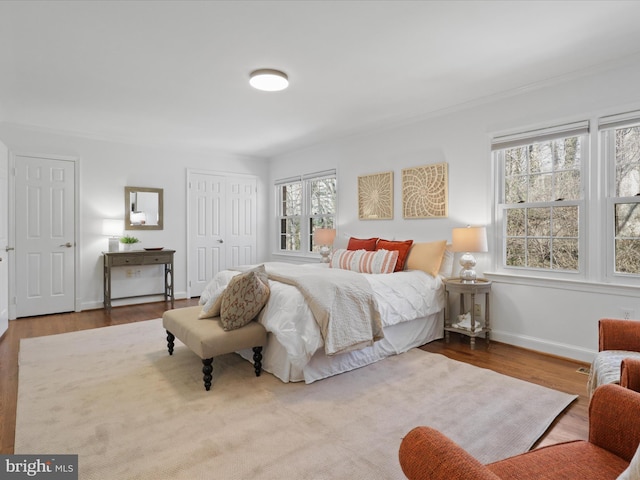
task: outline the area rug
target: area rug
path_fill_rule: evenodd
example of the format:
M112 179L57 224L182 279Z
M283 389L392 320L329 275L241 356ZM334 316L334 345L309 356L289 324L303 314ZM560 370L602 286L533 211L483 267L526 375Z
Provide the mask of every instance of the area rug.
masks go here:
M310 384L284 383L267 373L255 378L252 365L235 353L214 359L214 383L209 393L203 388L200 359L178 341L173 357L168 355L161 319L22 340L19 357L19 380L15 454L79 454L79 479L224 479L374 479L387 480L404 478L397 459L401 439L413 426L430 425L444 432L485 464L528 450L562 410L574 400L573 396L415 349L356 370Z

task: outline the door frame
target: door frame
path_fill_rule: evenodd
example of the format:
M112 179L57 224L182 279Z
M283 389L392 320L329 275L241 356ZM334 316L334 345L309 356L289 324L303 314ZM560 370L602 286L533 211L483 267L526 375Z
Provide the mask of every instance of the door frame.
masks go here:
M74 252L74 307L76 312L82 311L79 290L79 281L81 269L80 254L81 248L80 225L81 221L80 194L80 161L78 157L50 154L44 154L10 150L9 158L8 215L8 238L10 246L15 248L16 242L16 230L15 226L17 205L15 184L16 180L16 157L21 156L73 162L74 168L74 241L75 245ZM9 278L9 319L14 321L17 317L16 290L16 267L15 250L10 250L8 254Z
M219 176L227 178L248 178L255 179L257 188L259 176L252 174L248 174L229 172L222 172L214 170L196 169L187 168L185 184L186 190L186 239L186 290L186 299L192 298L191 289L191 276L190 263L192 254L191 251L191 221L190 182L193 175L204 175ZM256 199L256 214L257 212L257 197ZM257 246L257 237L256 239L256 248ZM257 236L257 228L256 233Z

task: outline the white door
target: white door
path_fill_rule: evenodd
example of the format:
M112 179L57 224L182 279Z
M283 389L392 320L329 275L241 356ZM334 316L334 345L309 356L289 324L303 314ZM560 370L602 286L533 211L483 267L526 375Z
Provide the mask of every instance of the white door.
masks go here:
M189 172L187 181L189 199L188 244L187 260L188 264L188 297L198 297L216 273L232 266L254 263L256 258L256 177L232 177L204 172Z
M75 161L15 155L15 254L16 312L19 317L74 311L75 301Z
M6 249L9 245L8 240L8 151L5 145L0 142L0 337L8 328L8 321L9 315L8 308L9 304L8 300L9 296L8 291L8 254Z
M217 272L226 268L226 257L223 233L225 222L225 177L221 176L196 173L190 173L188 180L189 196L189 249L188 253L189 279L189 296L199 296L209 281Z
M232 266L253 264L256 260L256 244L257 240L256 229L256 179L252 177L247 178L241 177L229 177L227 181L227 203L228 209L225 242L227 246L227 265Z

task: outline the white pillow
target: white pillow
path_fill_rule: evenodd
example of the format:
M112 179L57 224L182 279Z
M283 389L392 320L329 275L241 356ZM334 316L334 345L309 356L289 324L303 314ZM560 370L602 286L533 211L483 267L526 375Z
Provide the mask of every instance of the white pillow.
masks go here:
M237 271L224 270L217 273L207 285L201 294L199 301L199 305L204 305L199 317L200 318L206 318L219 315L220 304L215 305L222 292L229 282L231 278L241 273Z
M445 249L445 250L440 267L438 274L446 278L452 277L453 276L454 257L454 253L450 249L452 245L448 244Z
M199 304L202 305L206 304L211 297L222 285L222 279L220 275L215 275L211 281L207 284L200 296L199 300ZM224 283L226 284L226 280Z
M213 294L209 295L208 299L204 305L199 315L199 318L207 318L216 317L220 315L221 304L222 300L222 294L225 290L226 286L219 286Z
M398 259L399 252L396 250L391 251L382 249L374 251L337 249L333 252L330 262L330 267L349 270L361 273L372 273L376 274L387 273L393 273Z
M617 478L617 480L640 480L640 445L631 460L629 465Z

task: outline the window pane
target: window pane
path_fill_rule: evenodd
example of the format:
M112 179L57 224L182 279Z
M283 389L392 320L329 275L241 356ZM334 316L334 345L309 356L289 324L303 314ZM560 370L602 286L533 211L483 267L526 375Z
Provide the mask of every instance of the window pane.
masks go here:
M526 266L525 240L517 238L507 238L506 243L506 266L513 266L522 267Z
M540 143L534 144L529 147L529 172L532 174L544 172L549 172L552 170L553 162L553 142L544 142Z
M640 126L636 126L616 129L615 134L616 178L616 196L621 197L627 197L634 196L640 192Z
M579 210L577 206L571 206L567 207L552 207L553 223L553 237L570 237L577 238L579 235Z
M545 202L554 200L552 197L553 178L552 174L538 174L529 176L529 197L528 202Z
M554 147L554 165L553 169L556 171L558 170L579 169L581 165L581 145L578 137L570 137L568 138L555 140L553 143Z
M335 214L336 185L336 178L326 178L310 181L311 195L311 215Z
M553 200L576 200L581 197L580 176L580 172L577 170L570 170L568 171L558 172L555 176L555 191L553 195Z
M527 209L527 236L532 237L541 237L539 236L549 237L551 233L551 210L548 206L547 208L533 208Z
M508 209L506 212L507 220L507 228L506 232L508 237L523 236L525 235L525 209L516 208L512 209Z
M300 218L287 218L280 221L284 228L284 231L281 231L281 248L290 251L299 251L301 239L300 234ZM282 239L284 236L284 247L282 247Z
M280 249L282 250L286 250L287 248L287 220L285 219L281 219L280 222Z
M526 174L528 170L527 163L527 147L523 146L523 147L512 148L505 151L505 176L509 177L509 176Z
M615 204L615 271L621 273L640 274L640 203L625 203L623 204Z
M640 274L640 239L631 240L627 239L617 239L615 242L616 255L615 253L615 269L617 273Z
M616 237L640 237L640 203L629 203L625 204L615 204L615 233Z
M281 212L281 216L302 215L302 184L300 183L285 184L281 188L281 197L282 201Z
M579 251L577 239L555 239L553 242L553 262L552 269L575 271L578 271L578 253Z
M551 258L550 247L551 243L549 239L530 239L527 240L527 266L537 268L544 268L549 269L551 264L550 259Z
M505 183L505 203L510 204L525 202L527 201L527 182L528 178L525 176L517 176L506 178Z

